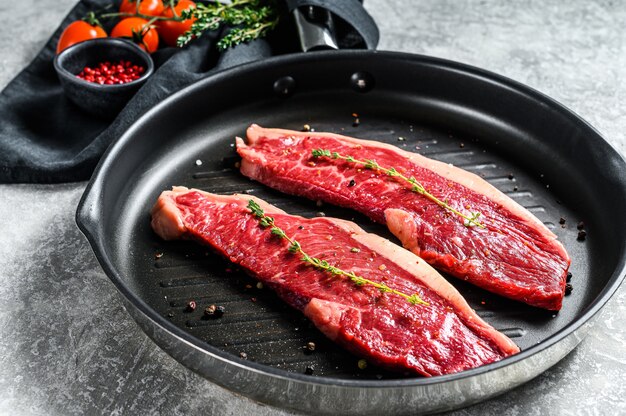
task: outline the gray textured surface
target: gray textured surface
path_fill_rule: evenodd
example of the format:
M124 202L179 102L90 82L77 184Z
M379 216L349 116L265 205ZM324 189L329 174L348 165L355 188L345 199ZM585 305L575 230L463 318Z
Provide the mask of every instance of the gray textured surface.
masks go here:
M85 183L50 186L0 185L0 414L139 414L287 414L234 395L188 371L154 345L130 319L73 221L74 212ZM441 0L416 1L400 0L369 0L365 3L381 28L380 49L421 53L465 62L497 72L527 84L560 101L594 125L622 154L626 154L626 48L626 3L619 1L538 1L522 2ZM626 306L626 287L622 287L605 309L602 317L579 347L556 366L529 383L501 397L454 413L460 415L626 414ZM35 0L0 3L0 71L0 88L30 61L71 6L74 0ZM11 21L28 22L32 30L6 23ZM76 255L61 257L59 252L72 252Z

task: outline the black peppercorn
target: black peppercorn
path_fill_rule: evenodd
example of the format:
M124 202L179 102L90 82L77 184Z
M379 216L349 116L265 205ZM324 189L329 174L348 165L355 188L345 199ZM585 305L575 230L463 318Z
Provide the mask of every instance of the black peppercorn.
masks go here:
M570 282L572 277L572 273L571 272L567 272L566 281L568 283Z
M303 348L304 352L308 354L312 353L316 348L316 344L313 342L308 342Z
M352 187L356 185L356 181L353 179L352 178L347 186L350 187Z
M580 221L577 225L577 229L580 230L584 229L585 225L583 221Z
M561 217L559 220L559 224L565 224L566 220L565 218Z
M571 294L573 290L573 286L571 284L567 283L565 286L565 294L566 296Z
M586 238L587 234L585 230L580 230L578 233L577 240L580 241L584 241Z
M305 369L305 374L310 375L312 375L314 372L314 367L312 366L307 366Z

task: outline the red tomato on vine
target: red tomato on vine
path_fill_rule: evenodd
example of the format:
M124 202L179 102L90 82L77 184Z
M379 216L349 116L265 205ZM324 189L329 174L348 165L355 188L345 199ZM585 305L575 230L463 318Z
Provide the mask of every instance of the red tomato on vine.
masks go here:
M107 36L106 32L99 26L95 24L91 24L82 20L71 22L67 27L66 27L60 36L56 51L57 54L68 47L80 42L91 39L108 37Z
M151 16L160 16L164 9L164 5L162 1L163 0L123 0L120 6L119 11L125 13L131 13L133 14L137 12L140 14ZM139 1L139 8L137 11L137 2Z
M159 42L159 37L156 30L147 20L137 17L130 17L122 20L111 30L111 37L127 38L138 44L143 49L150 53L152 53L157 50Z
M192 18L181 21L160 20L155 23L161 39L169 46L177 46L177 41L178 37L189 30L196 19ZM188 0L180 0L172 11L172 7L167 7L162 14L163 17L171 18L175 16L179 16L183 11L196 6L195 2Z

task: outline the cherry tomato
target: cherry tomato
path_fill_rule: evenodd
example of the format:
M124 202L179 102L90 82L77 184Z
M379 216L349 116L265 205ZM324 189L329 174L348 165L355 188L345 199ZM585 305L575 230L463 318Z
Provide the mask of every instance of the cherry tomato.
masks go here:
M160 16L164 9L164 5L162 0L123 0L118 11L126 13L137 13L137 1L139 1L139 13L144 15L155 16Z
M181 21L183 22L162 20L156 22L157 29L162 40L169 46L176 46L178 37L189 30L196 18L192 18ZM180 0L174 8L176 15L180 15L183 11L196 6L195 2L188 0ZM174 13L171 7L167 7L162 14L163 17L174 17Z
M116 37L127 38L138 44L143 49L152 54L158 47L159 41L159 37L156 29L151 26L147 20L136 17L130 17L122 20L111 30L111 37Z
M96 25L92 25L84 21L81 20L75 21L69 24L62 33L58 42L56 52L57 54L71 45L90 39L101 38L107 37L106 32L100 27Z

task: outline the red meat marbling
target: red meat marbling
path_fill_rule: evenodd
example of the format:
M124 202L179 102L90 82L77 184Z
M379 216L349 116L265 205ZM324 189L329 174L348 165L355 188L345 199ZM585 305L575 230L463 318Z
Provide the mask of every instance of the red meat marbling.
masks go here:
M237 137L237 151L242 156L241 171L244 175L281 191L354 209L387 226L400 240L404 246L437 268L497 294L538 307L554 310L561 309L570 259L562 245L548 228L529 212L479 177L461 169L380 142L361 140L330 133L302 132L278 129L267 129L254 125L247 130L247 143ZM325 149L362 160L373 159L382 167L393 168L408 177L414 176L431 194L469 216L471 212L480 212L479 221L487 227L465 227L463 218L445 210L423 196L411 191L410 185L387 175L368 170L346 161L312 157L312 149Z
M218 252L243 268L274 291L291 306L301 311L328 337L347 349L371 362L394 370L411 371L427 376L453 373L500 360L520 351L515 344L484 321L472 310L456 289L424 261L412 253L376 235L367 233L354 223L332 218L308 219L290 215L256 198L246 195L222 196L176 186L172 191L163 192L152 210L152 227L163 239L189 238L212 247ZM358 286L349 280L319 270L303 262L300 255L289 253L287 240L273 236L268 228L263 228L247 207L250 199L254 199L286 234L298 241L307 254L326 260L331 264L408 294L417 293L428 305L412 305L396 294L383 293L371 286Z

